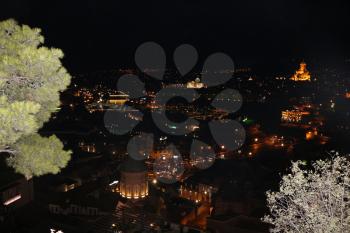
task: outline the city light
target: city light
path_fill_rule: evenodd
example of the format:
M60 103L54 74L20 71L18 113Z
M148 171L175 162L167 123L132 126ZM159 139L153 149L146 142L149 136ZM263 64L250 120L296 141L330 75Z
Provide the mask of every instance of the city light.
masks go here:
M50 233L65 233L61 230L60 230L50 229Z
M309 72L306 67L307 67L306 63L305 62L301 62L303 63L300 63L300 67L299 68L291 78L291 80L296 81L311 81L311 76Z
M282 111L282 115L281 119L283 122L298 123L302 121L303 117L310 114L310 113L306 111L294 110L285 110L287 111Z
M304 228L318 232L347 232L336 228L347 226L350 211L349 189L340 188L340 165L348 161L350 130L350 47L346 35L350 21L350 0L347 4L275 4L262 1L252 4L245 1L233 1L229 3L176 1L175 5L142 3L136 4L90 0L88 4L58 2L54 4L31 5L23 0L17 0L12 7L6 5L2 18L11 18L0 22L0 186L0 232L36 232L41 230L48 233L79 232L105 232L114 233L137 232L294 232ZM326 165L333 157L340 157L343 162ZM332 172L323 178L317 167ZM42 28L19 25L22 21ZM343 177L349 174L346 165ZM300 182L301 175L308 182ZM321 183L310 182L317 178ZM328 184L339 185L335 189Z
M5 206L9 205L15 202L20 199L21 199L21 194L19 194L9 199L3 203Z
M108 185L111 186L115 185L119 183L119 181L114 181Z

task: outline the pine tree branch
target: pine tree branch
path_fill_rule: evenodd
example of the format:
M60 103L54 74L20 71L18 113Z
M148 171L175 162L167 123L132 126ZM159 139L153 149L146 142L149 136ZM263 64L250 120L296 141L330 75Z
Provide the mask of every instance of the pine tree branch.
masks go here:
M0 154L3 153L5 153L12 154L12 155L16 154L17 151L9 148L7 149L0 149Z

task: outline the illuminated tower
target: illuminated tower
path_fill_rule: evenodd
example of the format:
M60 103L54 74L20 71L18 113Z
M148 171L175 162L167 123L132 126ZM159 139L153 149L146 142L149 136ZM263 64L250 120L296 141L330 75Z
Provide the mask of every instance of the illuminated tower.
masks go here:
M290 79L294 81L311 81L311 77L310 73L307 69L307 65L305 62L301 62L299 68L295 73Z
M129 158L121 165L120 170L121 176L119 186L119 191L122 197L130 199L137 199L146 197L148 194L148 190L147 171L146 167L142 161L137 161Z

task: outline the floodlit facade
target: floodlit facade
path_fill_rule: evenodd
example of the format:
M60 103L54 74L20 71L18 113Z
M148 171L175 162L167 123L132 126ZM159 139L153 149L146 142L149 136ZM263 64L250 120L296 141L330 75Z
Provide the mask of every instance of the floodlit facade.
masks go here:
M121 92L117 94L113 94L109 95L109 99L107 101L108 104L115 105L122 105L129 100L129 95L128 95L124 93Z
M181 197L195 202L197 203L201 202L210 203L212 202L212 194L216 192L218 190L212 186L203 184L199 184L194 186L190 185L189 186L185 185L181 185L179 190L180 194Z
M303 117L310 114L308 113L310 112L295 110L284 110L286 111L282 111L281 116L281 121L284 122L293 123L297 123L301 122Z
M120 169L121 175L119 185L119 192L121 196L130 199L139 199L148 196L148 189L147 170L142 161L138 161L131 159L129 159L123 163Z
M293 81L311 81L311 75L309 71L307 69L307 64L305 62L301 62L299 68L295 73L290 79Z

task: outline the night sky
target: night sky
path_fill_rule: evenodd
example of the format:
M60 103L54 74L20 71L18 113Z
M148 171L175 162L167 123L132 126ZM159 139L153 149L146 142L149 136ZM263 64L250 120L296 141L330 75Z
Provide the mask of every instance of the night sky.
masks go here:
M334 63L350 57L350 32L350 1L263 0L199 1L182 0L174 1L155 0L141 1L117 1L87 0L83 1L71 0L51 1L1 0L0 19L13 18L23 24L42 28L47 45L60 48L66 53L64 63L71 73L86 72L95 70L134 66L133 54L138 45L146 41L154 41L160 43L170 55L177 46L183 43L190 43L197 48L202 59L211 53L220 51L228 53L239 66L250 66L263 67L270 70L277 70L292 61L311 60Z

